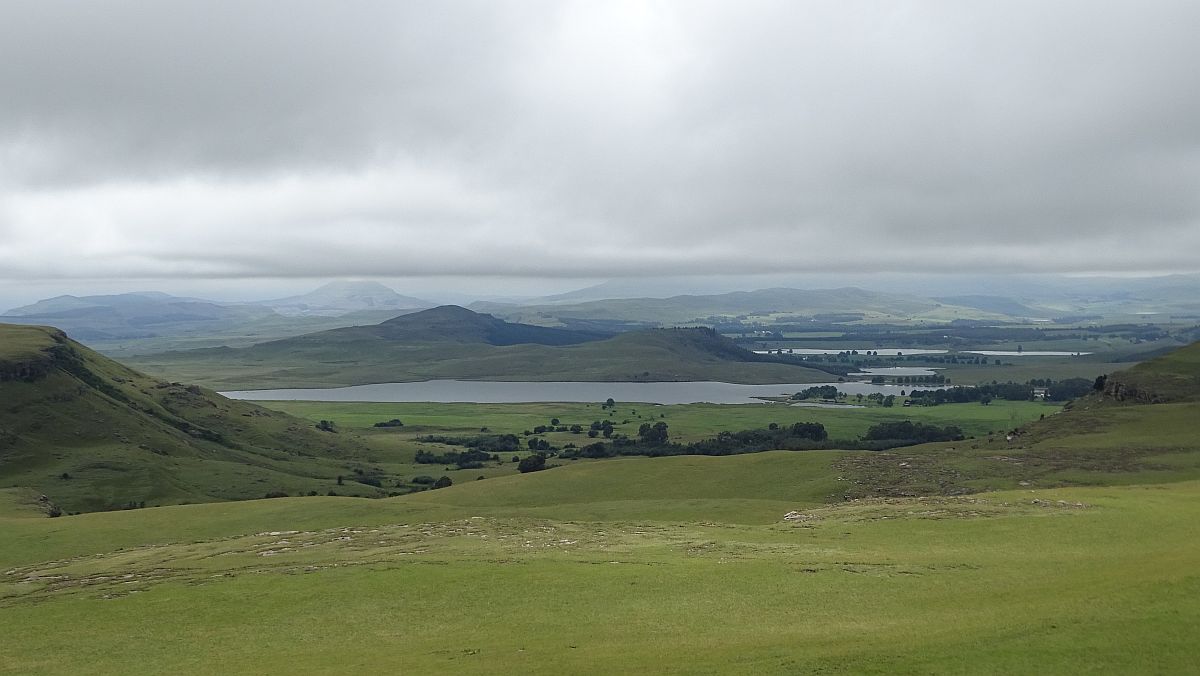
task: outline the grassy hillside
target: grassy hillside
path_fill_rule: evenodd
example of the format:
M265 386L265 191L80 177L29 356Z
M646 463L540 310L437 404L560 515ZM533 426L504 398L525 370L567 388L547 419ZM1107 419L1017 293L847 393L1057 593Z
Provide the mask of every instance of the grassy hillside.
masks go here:
M1200 400L1200 342L1185 347L1111 375L1106 380L1104 391L1107 396L1117 400L1145 403Z
M132 362L149 372L224 389L331 386L435 379L565 381L665 381L716 380L745 383L826 382L830 374L790 364L771 363L710 330L701 328L638 331L600 340L600 334L509 323L460 308L444 307L398 318L378 325L335 330L266 343L240 350L223 349L161 354L136 359Z
M483 496L492 482L388 501L312 498L167 508L56 519L0 517L0 537L15 545L0 553L0 671L7 673L317 673L390 670L418 673L1071 673L1185 673L1194 663L1193 627L1200 621L1200 590L1194 574L1200 555L1194 528L1200 485L1011 492L968 498L875 500L820 507L781 493L759 502L763 474L781 467L732 468L746 458L707 459L728 482L704 484L696 493L723 498L692 501L672 491L675 514L642 515L647 493L669 483L673 473L643 476L646 484L607 503L565 506L562 516L515 514ZM766 517L749 526L712 505L740 500ZM84 616L88 626L63 637L61 629ZM522 479L544 490L553 473ZM795 521L783 521L783 508L798 512Z
M334 489L336 476L365 460L363 446L349 436L317 431L312 423L250 404L229 400L203 388L153 379L103 357L50 328L0 325L0 486L30 487L44 494L65 511L90 510L196 501L259 498L274 490L293 494ZM367 495L379 492L370 486L338 487L342 491Z

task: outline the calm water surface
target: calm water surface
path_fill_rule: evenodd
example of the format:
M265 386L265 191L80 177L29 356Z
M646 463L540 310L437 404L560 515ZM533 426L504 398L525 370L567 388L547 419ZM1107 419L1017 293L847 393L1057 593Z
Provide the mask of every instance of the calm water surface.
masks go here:
M863 374L869 375L902 376L928 376L935 375L937 370L941 370L942 367L873 367L869 368L861 368L859 373L851 373L850 375L855 376Z
M855 349L859 352L859 356L865 356L866 351L878 352L880 356L892 356L938 354L945 354L949 351L945 349L877 348L782 348L785 354L810 355L835 355ZM758 354L778 353L778 349L752 351Z
M998 351L976 350L974 351L963 351L967 353L991 356L1011 356L1015 357L1026 356L1072 356L1089 355L1093 353L1089 352L1046 351Z
M832 385L849 395L879 393L896 395L913 386L875 385L859 382L756 385L737 384L711 381L642 383L618 382L498 382L443 380L375 384L335 388L286 389L235 391L221 393L230 398L257 401L290 401L484 403L589 402L602 402L611 397L617 401L662 404L708 403L730 404L759 403L762 397L788 396L804 389L821 385Z

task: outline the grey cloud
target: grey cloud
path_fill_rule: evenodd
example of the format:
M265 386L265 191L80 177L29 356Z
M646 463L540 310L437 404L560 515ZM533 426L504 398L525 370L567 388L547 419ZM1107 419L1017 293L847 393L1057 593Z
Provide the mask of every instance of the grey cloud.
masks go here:
M0 28L0 124L0 276L202 276L495 275L596 276L910 268L935 262L945 270L1136 271L1195 269L1200 243L1200 90L1193 85L1200 6L1189 2L826 3L822 2L528 3L250 2L214 9L212 2L18 2Z

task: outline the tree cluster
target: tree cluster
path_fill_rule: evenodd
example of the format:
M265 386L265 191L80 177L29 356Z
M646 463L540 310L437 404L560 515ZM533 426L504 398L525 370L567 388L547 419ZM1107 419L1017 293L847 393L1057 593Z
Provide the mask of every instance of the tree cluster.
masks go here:
M416 441L466 447L493 452L507 452L520 450L520 438L514 434L482 434L477 436L459 437L440 435L429 435L417 437Z
M903 446L942 441L955 441L964 439L961 428L951 425L943 427L919 422L906 421L878 423L869 428L862 438L866 442L886 442L891 446Z

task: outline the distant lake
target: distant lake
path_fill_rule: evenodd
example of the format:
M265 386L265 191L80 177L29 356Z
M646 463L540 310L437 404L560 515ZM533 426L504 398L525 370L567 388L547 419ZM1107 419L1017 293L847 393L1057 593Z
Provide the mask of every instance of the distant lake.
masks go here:
M1065 356L1088 355L1092 352L1047 351L1020 351L961 350L960 354L970 354L992 356ZM948 354L950 350L940 349L869 348L855 348L861 357L868 351L877 352L879 356L932 355ZM851 350L845 348L782 348L783 354L808 355L837 355ZM752 350L758 354L778 354L778 348L769 350Z
M865 374L873 376L877 375L894 376L927 376L936 375L936 371L941 369L941 367L934 368L916 367L871 367L860 369L860 373L850 373L851 377Z
M291 401L479 403L603 402L610 397L620 402L662 404L706 403L730 404L761 403L760 397L789 396L807 388L830 384L851 395L877 393L898 395L902 389L912 389L912 386L878 385L860 382L753 385L709 381L640 383L622 382L517 382L432 380L419 382L389 383L332 388L254 390L223 392L229 398L256 401Z
M834 355L855 350L861 355L865 355L866 351L878 352L879 356L891 356L935 354L944 354L949 351L945 349L917 349L895 348L781 348L785 354L809 355ZM779 348L770 350L752 350L758 354L773 354L779 352Z
M963 351L968 353L990 356L1064 356L1089 355L1093 353L1089 352L1048 351L996 351L975 350L971 351Z

